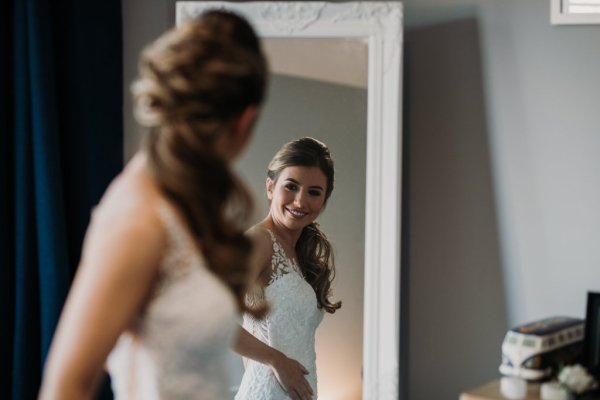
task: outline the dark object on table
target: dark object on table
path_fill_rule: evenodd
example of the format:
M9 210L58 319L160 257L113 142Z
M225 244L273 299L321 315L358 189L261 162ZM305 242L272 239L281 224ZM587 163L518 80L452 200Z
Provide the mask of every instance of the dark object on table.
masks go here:
M583 364L589 370L587 371L598 380L600 379L600 293L594 292L588 292L586 319L585 330L584 350L583 355Z

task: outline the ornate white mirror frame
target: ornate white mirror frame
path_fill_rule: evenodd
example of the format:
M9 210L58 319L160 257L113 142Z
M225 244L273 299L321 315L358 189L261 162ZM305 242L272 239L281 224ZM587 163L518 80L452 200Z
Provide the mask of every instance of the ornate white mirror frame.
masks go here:
M231 10L245 16L262 37L283 38L359 38L368 42L368 95L366 175L365 246L364 266L365 281L364 294L363 399L371 400L399 399L400 322L401 198L401 169L402 161L401 104L402 6L400 2L359 2L341 3L311 2L253 2L245 3L223 2L181 1L176 4L177 25L209 8L221 8Z

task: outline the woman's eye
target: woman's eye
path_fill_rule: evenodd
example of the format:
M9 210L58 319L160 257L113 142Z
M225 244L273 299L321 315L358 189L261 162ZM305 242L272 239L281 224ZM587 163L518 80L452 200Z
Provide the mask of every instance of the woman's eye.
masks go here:
M289 184L285 185L285 187L287 190L293 191L296 190L297 186L294 184Z
M313 191L309 191L309 193L312 197L313 196L317 197L321 195L321 191L315 190L311 190Z

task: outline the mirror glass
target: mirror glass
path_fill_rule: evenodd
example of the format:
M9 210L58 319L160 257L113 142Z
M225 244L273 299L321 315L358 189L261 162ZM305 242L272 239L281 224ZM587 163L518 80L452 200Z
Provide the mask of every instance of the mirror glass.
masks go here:
M265 189L266 169L272 157L284 143L305 136L311 136L327 144L332 154L335 165L335 188L327 206L318 221L333 245L337 271L334 283L334 299L343 301L342 308L334 314L327 314L317 330L316 344L319 398L358 400L361 396L361 380L363 329L364 247L367 104L367 83L368 45L361 39L323 38L266 38L263 42L268 56L272 73L267 101L250 147L237 165L239 173L251 188L256 202L256 223L269 213ZM241 358L233 363L234 376L241 380L243 367ZM232 386L237 386L235 377Z

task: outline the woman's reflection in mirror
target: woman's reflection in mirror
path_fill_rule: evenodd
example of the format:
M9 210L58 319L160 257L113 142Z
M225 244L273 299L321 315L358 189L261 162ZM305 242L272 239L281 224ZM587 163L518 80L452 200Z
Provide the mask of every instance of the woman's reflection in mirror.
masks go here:
M270 308L265 318L261 320L248 313L244 315L243 326L240 330L233 348L245 358L245 371L235 400L280 399L304 400L317 398L317 387L315 341L315 332L323 317L324 312L333 313L341 307L341 302L331 302L331 285L335 275L332 245L315 221L325 207L334 187L334 164L326 145L315 139L307 137L285 144L274 157L267 168L266 191L270 205L269 212L265 219L249 230L249 235L259 242L265 250L259 256L255 287L246 295L249 306L259 306L266 303Z

